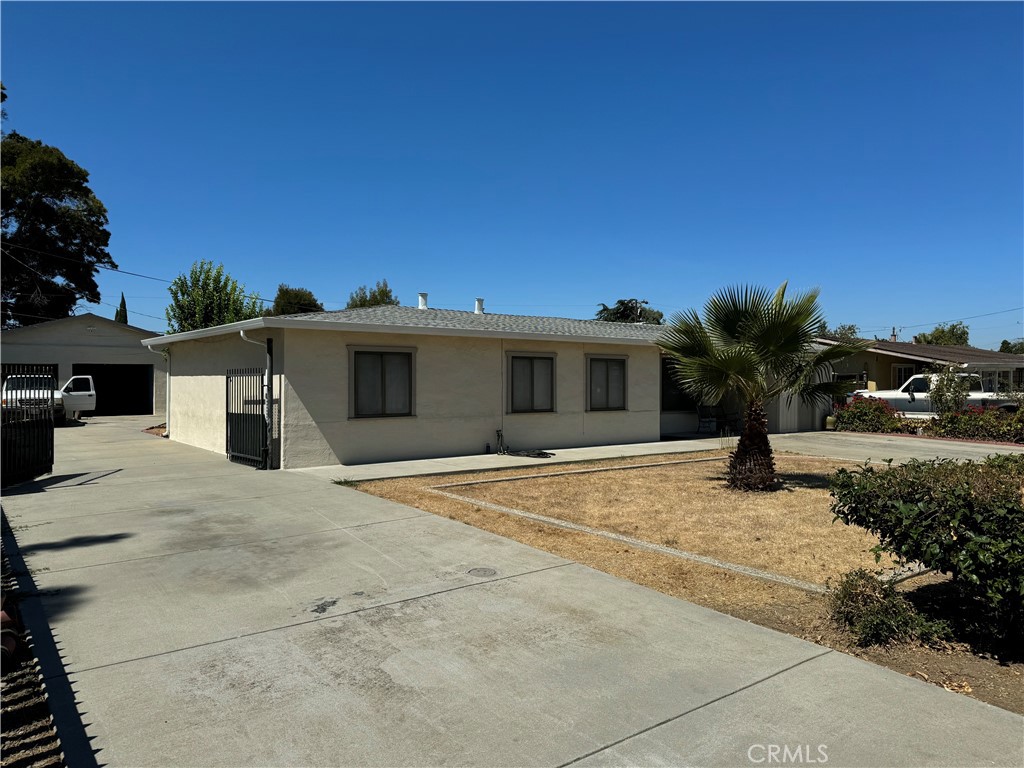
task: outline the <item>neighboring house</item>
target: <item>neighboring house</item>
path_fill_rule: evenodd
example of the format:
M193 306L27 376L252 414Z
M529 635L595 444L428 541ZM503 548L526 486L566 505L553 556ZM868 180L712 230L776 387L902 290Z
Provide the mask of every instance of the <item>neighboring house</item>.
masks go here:
M228 423L235 430L253 430L245 414L264 413L263 390L268 340L272 349L270 466L291 468L480 454L497 449L496 430L502 430L506 444L517 451L648 442L698 431L696 403L673 384L656 342L664 326L483 313L481 300L475 312L427 308L424 293L420 307L388 306L262 318L143 340L143 344L168 355L170 398L168 428L171 439L216 452L228 453ZM768 411L775 432L822 428L823 415L780 404ZM248 393L234 406L227 371L249 369Z
M162 420L165 409L166 366L163 357L140 346L140 340L152 337L154 332L110 320L90 313L0 331L0 357L3 363L35 363L56 365L58 369L58 386L62 386L74 375L89 375L93 377L97 395L96 415L153 415Z
M966 346L942 346L893 341L875 341L868 350L849 357L835 366L837 377L851 381L851 389L860 388L874 390L896 389L917 373L927 372L938 366L963 366L965 370L980 373L985 390L1024 389L1024 355L1009 354ZM835 343L821 339L822 343Z

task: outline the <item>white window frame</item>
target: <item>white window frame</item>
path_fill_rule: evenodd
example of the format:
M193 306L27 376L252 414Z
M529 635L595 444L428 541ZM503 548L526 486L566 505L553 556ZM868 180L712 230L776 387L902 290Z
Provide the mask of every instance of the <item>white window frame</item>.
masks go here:
M549 352L514 351L506 351L507 390L505 399L506 403L506 413L518 415L525 414L542 414L557 413L557 353ZM513 410L513 362L516 358L539 359L551 359L551 408L542 410Z
M913 376L917 373L915 364L901 364L893 363L891 367L891 379L892 383L890 389L894 390L902 388L905 383ZM902 376L897 382L897 370L904 369L911 371L908 375Z
M589 353L585 355L586 375L586 407L588 412L602 413L607 412L620 412L629 410L629 355ZM623 365L623 406L617 407L594 408L591 402L592 390L592 364L594 360L615 361L621 361Z
M371 346L365 345L348 345L348 418L355 420L380 419L411 418L416 416L416 367L417 348L412 347ZM389 414L357 415L356 410L356 353L409 354L410 370L410 412L402 414Z

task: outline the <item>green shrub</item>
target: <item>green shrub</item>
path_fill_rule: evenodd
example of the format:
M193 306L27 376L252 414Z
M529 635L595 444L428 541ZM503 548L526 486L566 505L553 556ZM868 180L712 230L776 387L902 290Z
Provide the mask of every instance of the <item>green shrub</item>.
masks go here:
M1024 443L1024 412L1019 410L1013 413L992 409L984 409L974 406L969 406L964 410L944 414L932 422L931 433L937 436L951 438L989 440L1007 442Z
M963 374L955 367L939 367L930 382L930 397L932 409L939 415L961 411L965 407L970 391L971 379Z
M856 396L847 404L841 404L836 407L835 414L835 427L837 431L871 432L882 433L898 432L903 431L902 423L897 411L886 400Z
M866 528L881 540L875 551L878 557L883 551L903 562L916 562L952 576L962 590L982 600L991 612L992 631L1005 638L1021 633L1024 622L1024 503L1020 489L1024 478L1024 458L1003 457L981 463L946 460L923 461L913 460L903 465L877 469L867 464L855 471L839 469L831 479L832 510L837 520Z
M826 599L831 619L851 629L859 646L866 646L918 640L926 643L949 637L949 627L945 622L927 619L888 582L883 582L864 569L858 569L843 575L835 584L830 582Z

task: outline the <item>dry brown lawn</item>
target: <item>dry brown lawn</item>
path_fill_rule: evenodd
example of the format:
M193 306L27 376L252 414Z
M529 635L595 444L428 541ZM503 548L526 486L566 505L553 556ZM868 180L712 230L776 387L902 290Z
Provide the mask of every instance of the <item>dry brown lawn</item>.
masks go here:
M877 565L870 549L877 541L864 531L832 522L826 478L844 462L777 455L776 461L787 490L769 494L742 493L728 489L724 483L725 451L700 454L640 457L572 465L553 465L459 475L425 476L358 483L357 489L469 524L682 599L853 654L1024 715L1024 664L1005 664L973 654L966 646L948 645L940 649L919 646L861 649L853 645L851 637L829 621L822 595L633 546L588 533L567 530L437 494L431 489L440 486L461 496L555 518L819 584L859 566L874 569L892 564L887 558ZM576 470L612 467L612 471L580 473ZM714 458L718 461L693 462L698 458ZM637 466L670 461L659 467Z
M871 548L879 542L861 529L832 522L826 479L836 468L853 464L812 459L784 457L777 461L786 489L777 493L759 494L730 490L724 483L725 458L715 461L691 461L679 464L466 485L450 489L460 495L560 519L819 584L858 567L873 568L894 565L887 557L877 566Z

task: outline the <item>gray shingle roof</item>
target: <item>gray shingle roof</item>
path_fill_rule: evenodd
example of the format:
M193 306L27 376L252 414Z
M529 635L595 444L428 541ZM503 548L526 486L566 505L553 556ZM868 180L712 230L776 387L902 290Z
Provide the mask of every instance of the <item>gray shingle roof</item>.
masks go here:
M967 346L949 346L918 344L905 342L877 341L872 346L873 351L899 355L930 358L938 362L961 363L972 364L970 363L1004 364L1008 367L1024 367L1024 355L1009 354Z
M534 334L568 338L587 337L614 340L644 340L653 342L664 331L664 326L615 323L601 321L551 317L496 314L440 309L421 309L403 306L379 306L327 312L309 313L282 316L277 319L312 321L334 324L374 325L474 332L498 335L505 333L516 334Z

